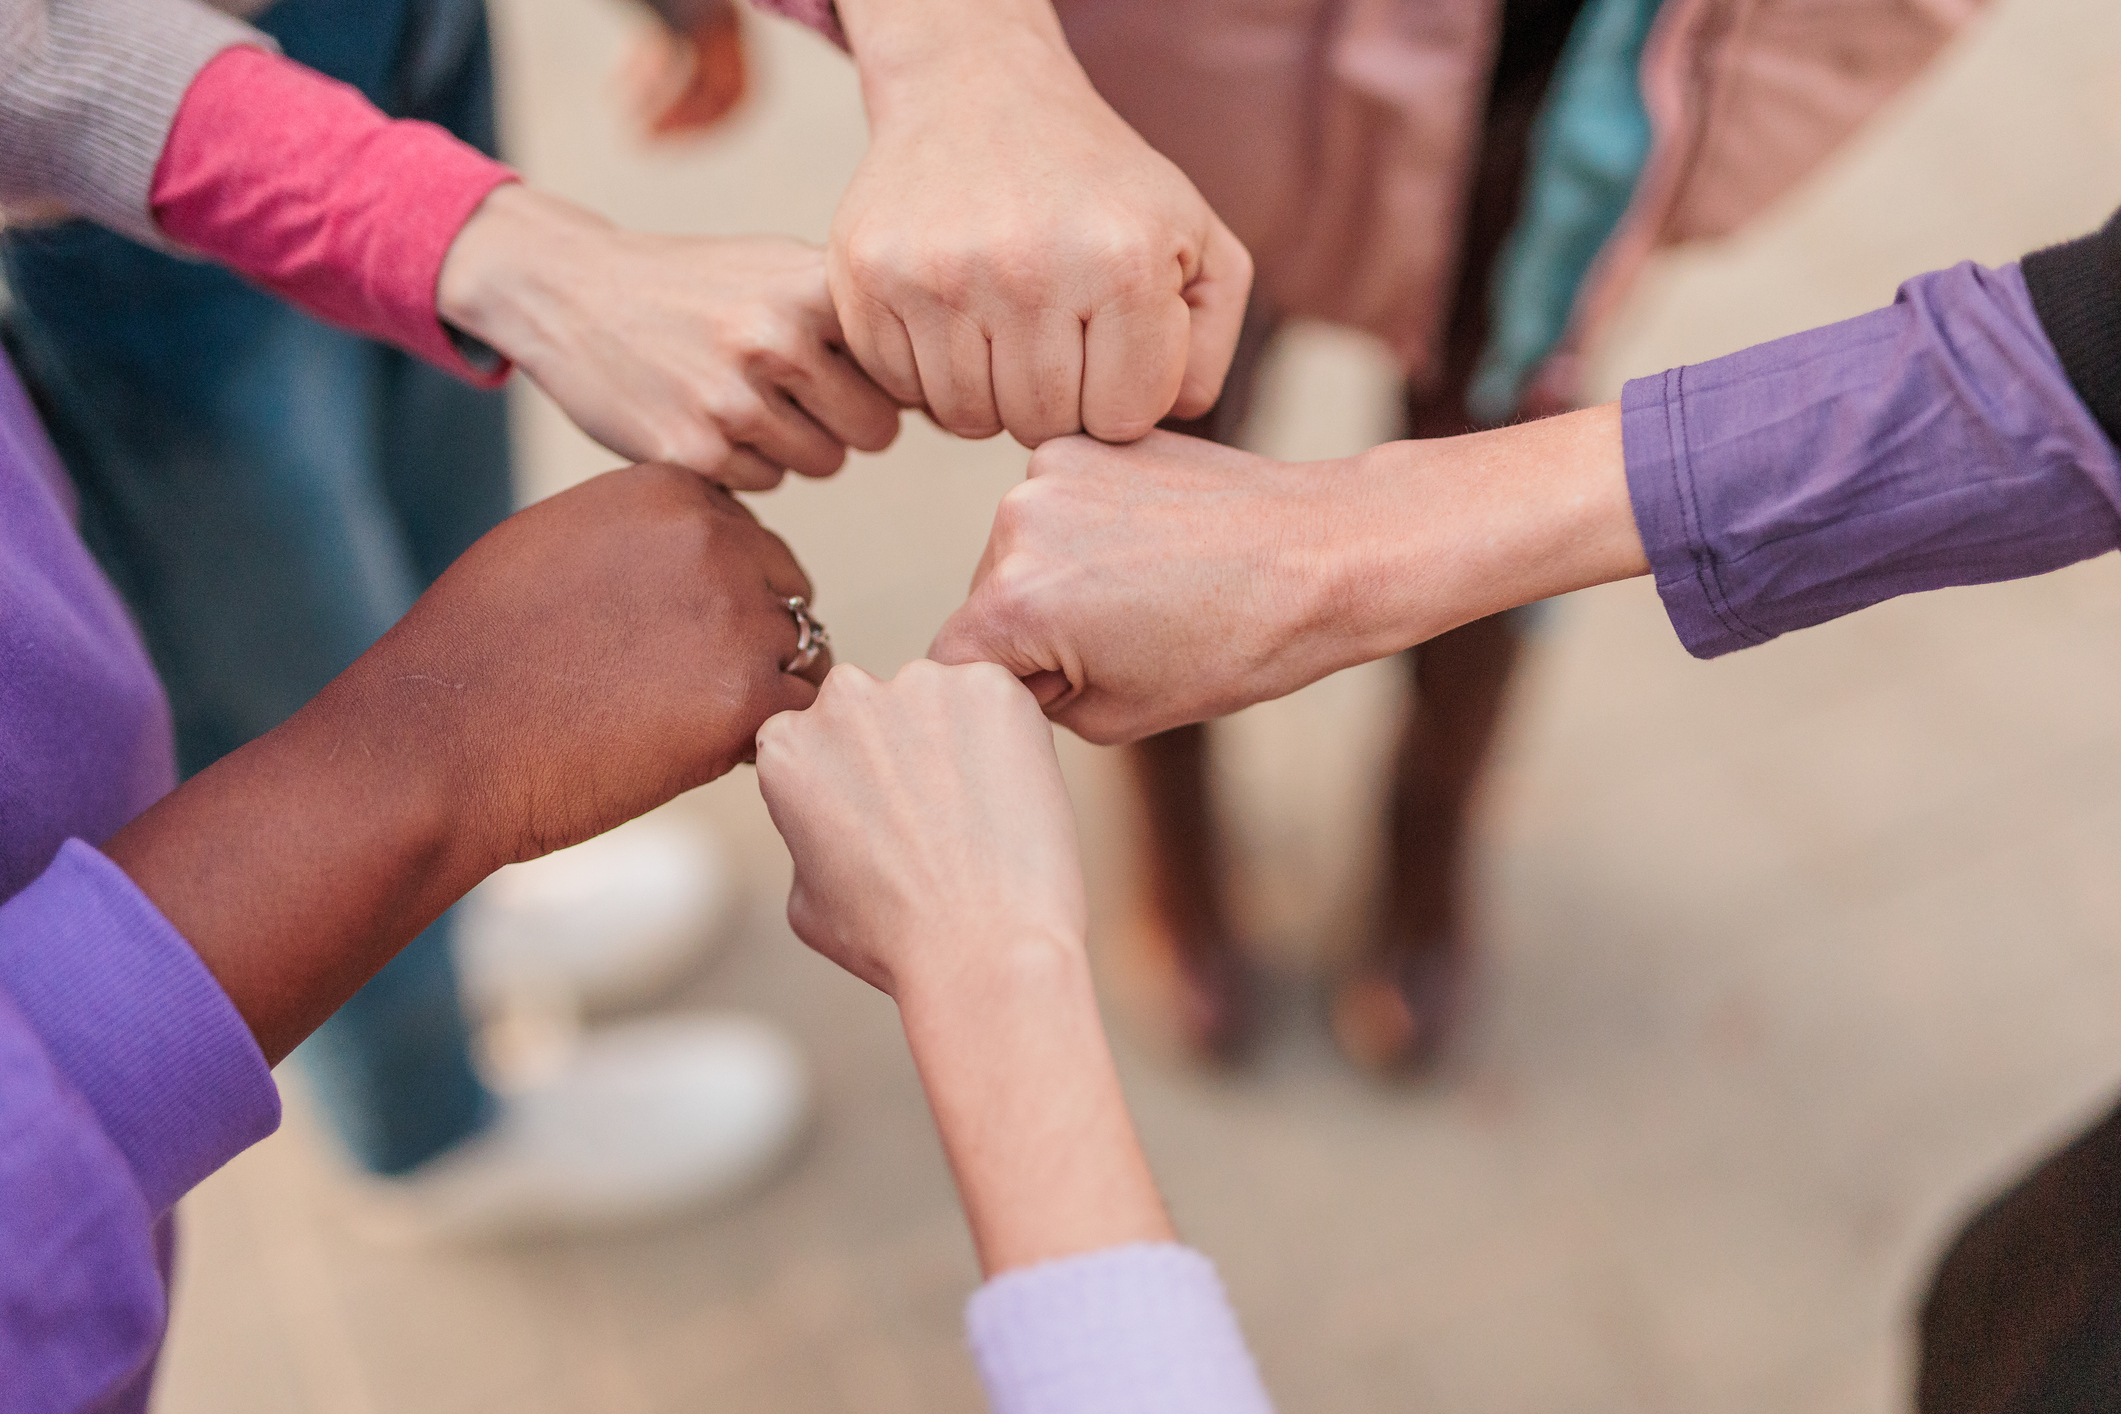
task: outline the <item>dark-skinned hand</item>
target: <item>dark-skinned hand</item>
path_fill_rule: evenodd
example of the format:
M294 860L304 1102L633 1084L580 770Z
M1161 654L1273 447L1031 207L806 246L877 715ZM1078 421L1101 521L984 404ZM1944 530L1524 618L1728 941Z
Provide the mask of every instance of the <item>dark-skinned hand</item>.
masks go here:
M788 548L724 490L683 469L649 464L612 472L517 514L474 545L387 635L284 725L205 771L120 832L105 848L199 952L246 1018L269 1059L281 1057L443 909L495 868L582 841L726 772L750 756L758 727L777 712L808 706L831 659L823 656L800 677L783 671L798 637L785 600L811 588Z

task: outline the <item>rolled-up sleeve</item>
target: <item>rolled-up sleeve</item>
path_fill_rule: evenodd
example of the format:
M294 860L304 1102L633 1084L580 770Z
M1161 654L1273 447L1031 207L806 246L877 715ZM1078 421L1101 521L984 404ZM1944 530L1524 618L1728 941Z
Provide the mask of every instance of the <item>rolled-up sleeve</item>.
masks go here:
M1655 579L1673 625L1690 653L1711 658L1914 591L2034 576L2121 545L2121 459L2068 380L2035 312L2019 268L1962 265L1909 280L1893 305L1868 315L1627 384L1623 398L1623 433L1631 500Z
M55 204L149 245L164 244L149 206L154 174L179 106L195 75L215 56L231 46L275 47L269 38L196 0L0 0L0 206L33 208Z
M1272 1407L1212 1263L1197 1251L1170 1242L1115 1247L1008 1271L983 1285L968 1304L966 1327L993 1414L1272 1414Z
M35 882L0 906L0 1254L0 1409L100 1409L119 1394L138 1389L162 1339L166 1318L164 1221L172 1205L203 1177L278 1126L280 1100L264 1059L239 1014L193 950L123 872L94 850L75 840Z

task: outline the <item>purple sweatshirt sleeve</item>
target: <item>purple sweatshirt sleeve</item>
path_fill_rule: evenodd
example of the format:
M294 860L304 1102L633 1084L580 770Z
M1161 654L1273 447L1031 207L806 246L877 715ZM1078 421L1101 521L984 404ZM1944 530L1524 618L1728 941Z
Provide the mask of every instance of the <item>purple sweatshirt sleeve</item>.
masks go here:
M970 1342L994 1414L1271 1414L1272 1408L1211 1261L1190 1248L1166 1243L1126 1245L1013 1270L990 1281L973 1296L966 1311Z
M1627 384L1623 398L1623 437L1632 504L1660 595L1684 645L1698 657L1714 657L1911 592L2030 576L2104 553L2121 544L2121 458L2073 389L2035 313L2018 266L1986 269L1969 263L1909 280L1891 306L1854 319Z
M268 1068L241 1017L192 949L121 870L87 845L71 840L41 877L0 906L0 1292L0 1410L6 1414L125 1407L144 1400L145 1383L166 1323L167 1211L188 1189L279 1123L279 1098Z

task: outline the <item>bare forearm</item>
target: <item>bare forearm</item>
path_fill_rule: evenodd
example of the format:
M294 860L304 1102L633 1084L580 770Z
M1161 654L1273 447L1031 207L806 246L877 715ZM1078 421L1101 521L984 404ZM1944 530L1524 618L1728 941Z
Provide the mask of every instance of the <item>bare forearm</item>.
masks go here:
M232 754L174 792L116 835L104 849L194 947L244 1018L269 1062L277 1062L489 868L451 824L442 793L428 791L398 729L377 730L375 716L333 710L332 693L262 739Z
M1059 60L1075 67L1051 0L839 0L837 8L863 78L865 93L873 102L901 84L933 86L937 65L963 63L993 71L1003 59Z
M899 995L906 1031L959 1188L985 1273L993 1274L1044 1260L1134 1242L1171 1240L1172 1229L1129 1116L1100 1018L1081 943L1060 944L1034 939L984 951L978 974L909 981Z
M1346 510L1333 527L1336 554L1320 613L1349 626L1349 662L1370 661L1486 615L1577 589L1647 573L1648 566L1629 497L1618 405L1606 406L1443 442L1401 442L1378 447L1357 460Z

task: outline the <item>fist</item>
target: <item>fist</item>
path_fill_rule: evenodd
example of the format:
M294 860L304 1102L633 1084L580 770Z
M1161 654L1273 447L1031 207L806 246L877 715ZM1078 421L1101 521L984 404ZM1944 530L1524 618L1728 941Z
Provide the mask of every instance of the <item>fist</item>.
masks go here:
M946 663L993 661L1027 682L1052 716L1094 742L1127 741L1277 697L1352 662L1326 571L1338 548L1332 526L1347 509L1361 508L1338 464L1285 464L1161 430L1125 448L1073 437L1044 445L1032 458L1028 479L1002 499L969 599L938 633L929 656Z
M873 84L873 142L838 208L827 253L831 289L848 344L870 376L906 406L922 406L949 432L977 439L1006 429L1028 447L1079 430L1113 442L1137 439L1168 414L1198 416L1214 404L1231 361L1252 279L1251 258L1186 177L1112 112L1064 52L1036 61L968 49L965 63L922 68L894 95Z
M1080 950L1087 918L1074 824L1047 725L1029 691L991 663L948 668L923 659L884 683L849 665L834 669L810 710L773 717L758 733L757 760L761 792L795 862L788 919L805 944L903 1002L910 988L959 989L1008 955L1005 944L1038 937Z
M429 773L493 866L527 859L592 837L728 770L750 756L758 726L777 713L809 704L829 658L798 676L782 670L795 654L798 628L785 600L810 594L810 582L785 545L723 489L682 468L646 464L609 473L518 513L467 550L389 633L319 700L351 728L347 741L381 740L377 757Z

